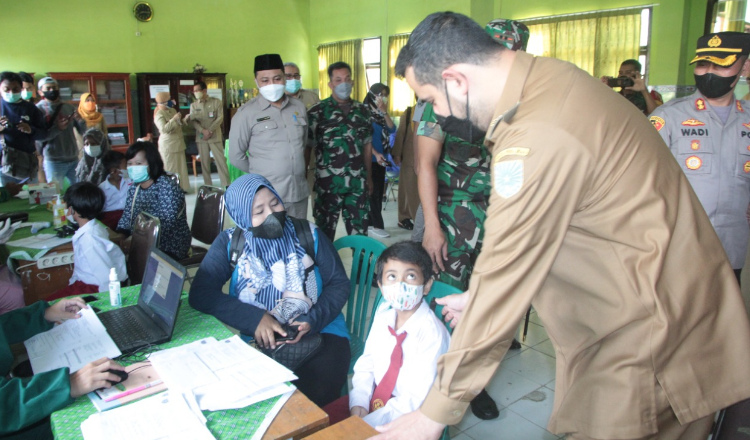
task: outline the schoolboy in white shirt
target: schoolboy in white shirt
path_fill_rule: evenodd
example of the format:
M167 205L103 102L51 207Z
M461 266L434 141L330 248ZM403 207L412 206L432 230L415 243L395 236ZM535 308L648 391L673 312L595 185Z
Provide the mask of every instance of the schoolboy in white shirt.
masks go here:
M389 423L404 414L418 409L429 391L436 374L437 359L449 348L450 336L444 324L435 314L423 298L430 291L433 281L430 277L432 266L431 259L421 245L409 240L392 245L381 254L376 265L378 284L382 292L384 303L376 313L365 346L364 352L355 364L351 390L348 396L349 415L341 408L343 398L324 408L328 413L332 424L350 415L361 417L373 427Z
M101 213L97 218L113 231L115 230L124 210L128 190L133 184L127 173L127 163L124 154L113 150L106 153L102 160L103 167L107 170L108 174L107 178L99 184L105 196L105 202Z

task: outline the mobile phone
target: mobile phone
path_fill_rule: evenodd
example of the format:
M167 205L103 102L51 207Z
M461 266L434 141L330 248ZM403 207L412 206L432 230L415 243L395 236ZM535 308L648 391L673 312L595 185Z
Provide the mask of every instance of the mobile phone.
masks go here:
M298 327L294 327L287 324L283 324L282 327L287 336L283 336L280 334L275 332L274 338L276 342L281 342L294 340L298 334Z
M635 84L632 78L622 76L624 77L612 78L607 78L607 85L612 88L617 87L623 88L626 87L630 87Z
M92 295L88 295L81 298L87 303L95 301L99 300L98 299L96 296Z

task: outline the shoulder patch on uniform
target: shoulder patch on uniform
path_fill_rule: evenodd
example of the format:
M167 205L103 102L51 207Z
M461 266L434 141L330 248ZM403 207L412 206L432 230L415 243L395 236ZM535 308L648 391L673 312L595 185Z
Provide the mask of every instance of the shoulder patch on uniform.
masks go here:
M499 196L507 199L517 194L521 189L523 185L524 175L524 165L522 160L510 160L508 161L496 161L493 168L494 178L494 188Z
M748 123L742 123L743 126L749 129L750 129L750 122Z
M741 104L740 100L736 100L736 106L739 112L744 112L744 110Z
M702 122L696 119L691 118L682 122L682 125L685 126L705 126L705 123Z
M705 100L702 98L697 98L695 101L695 106L696 110L698 110L702 111L706 109Z
M495 155L494 160L496 162L502 158L508 156L528 156L529 152L530 152L529 148L519 147L515 147L511 148L507 148L499 152Z
M697 156L689 156L685 161L686 167L691 170L696 170L702 167L702 160Z
M263 117L256 119L256 122L261 122L267 120L271 119L270 118L270 116L266 116L264 117Z
M650 116L649 120L657 131L659 131L663 128L665 124L665 120L662 118L658 116Z

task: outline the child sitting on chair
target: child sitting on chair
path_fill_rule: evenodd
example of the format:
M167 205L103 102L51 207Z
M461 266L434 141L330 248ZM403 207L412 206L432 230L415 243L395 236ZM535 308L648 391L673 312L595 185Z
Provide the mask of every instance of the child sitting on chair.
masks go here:
M332 424L350 416L360 416L373 427L389 423L404 414L418 409L426 397L436 376L437 359L448 350L450 337L445 325L435 314L423 298L429 291L433 282L431 278L432 264L430 257L420 244L408 240L391 245L380 256L376 265L378 285L382 292L384 303L377 311L361 357L355 362L351 393L324 407Z
M110 268L114 267L120 281L126 281L127 275L125 257L121 249L109 240L109 236L106 228L96 220L96 216L100 213L104 204L104 194L101 189L91 182L79 182L69 187L64 196L64 200L68 207L68 216L73 218L79 227L72 239L74 258L74 271L67 287L59 290L45 299L49 301L67 296L108 291Z
M128 190L133 184L127 173L127 162L124 154L116 151L110 151L104 154L102 161L103 166L109 175L99 185L105 196L105 202L102 211L97 218L114 232L123 213L127 196Z

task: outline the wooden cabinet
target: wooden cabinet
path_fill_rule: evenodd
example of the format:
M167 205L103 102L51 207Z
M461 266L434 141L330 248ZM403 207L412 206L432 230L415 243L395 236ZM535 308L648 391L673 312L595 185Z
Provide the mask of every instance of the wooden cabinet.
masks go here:
M187 73L136 73L137 81L141 130L143 134L152 133L155 143L158 136L158 130L155 126L153 118L156 104L154 98L157 91L169 91L171 98L178 102L179 111L184 115L190 114L190 104L194 101L193 88L196 81L201 81L205 82L210 96L220 98L224 105L224 119L222 127L224 137L228 136L230 119L228 109L226 105L227 100L226 91L226 73L205 73L201 74ZM195 130L191 124L183 125L183 132L188 150L195 141Z
M134 142L136 138L133 125L133 111L130 88L130 73L96 73L52 72L47 74L56 79L60 89L60 98L77 108L80 102L81 93L91 93L95 98L99 110L104 116L112 148L122 152L126 151L129 145Z

